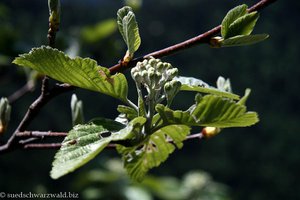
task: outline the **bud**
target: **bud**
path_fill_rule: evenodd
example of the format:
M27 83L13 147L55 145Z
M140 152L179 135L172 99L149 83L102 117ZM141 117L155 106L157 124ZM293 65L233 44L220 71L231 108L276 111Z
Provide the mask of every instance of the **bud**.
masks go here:
M177 68L174 68L167 70L167 80L171 80L176 76L178 75L178 69Z
M4 133L6 129L10 119L11 110L11 106L10 106L7 98L1 98L0 103L0 135Z
M164 86L164 90L167 101L169 105L171 104L173 100L176 95L180 90L181 84L181 82L174 80L167 82Z
M150 58L148 62L151 66L156 65L156 63L160 60L156 59L155 60L152 56L152 58Z
M220 76L219 78L218 76L217 83L217 88L223 91L230 92L232 92L231 83L230 84L230 79L225 79L224 77Z
M206 138L210 138L220 133L221 129L216 127L206 127L202 129L202 133L205 139Z

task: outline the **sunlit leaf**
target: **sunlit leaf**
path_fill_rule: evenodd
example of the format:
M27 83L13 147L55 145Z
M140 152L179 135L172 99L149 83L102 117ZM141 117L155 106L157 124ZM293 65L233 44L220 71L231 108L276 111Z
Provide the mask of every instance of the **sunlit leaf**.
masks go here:
M69 133L62 143L60 150L56 153L52 169L50 173L51 177L55 179L67 174L82 166L92 159L104 149L110 142L123 140L130 139L134 138L136 133L137 129L140 130L142 126L145 122L145 118L138 117L133 120L124 128L116 131L116 122L109 123L109 120L99 120L89 124L83 125L78 125L74 127Z
M247 5L243 4L243 5L238 6L232 9L227 13L222 22L221 27L221 34L224 39L228 38L228 31L229 27L234 21L243 16L246 14L247 14Z
M72 59L59 50L49 47L43 46L39 48L34 48L27 54L23 54L16 58L13 62L18 65L31 68L39 72L59 81L83 88L103 93L119 99L126 102L127 98L128 88L127 81L124 75L121 73L116 74L111 76L108 69L104 67L98 66L96 61L88 58L83 58L77 57L74 59Z
M132 10L130 6L126 6L118 10L117 15L117 21L119 30L124 40L127 45L128 51L131 57L134 53L138 49L141 43L141 39L139 33L138 25L135 18L135 15Z
M247 112L245 106L235 102L229 99L227 99L213 95L206 95L195 105L191 107L188 111L184 111L178 110L174 111L160 104L156 105L156 110L160 115L162 119L165 123L170 124L183 124L191 126L206 126L223 128L234 127L241 127L250 126L258 122L258 118L257 113L253 112Z
M169 155L175 150L176 145L179 149L183 146L182 142L190 132L190 128L185 125L170 125L166 126L152 134L142 145L131 147L124 147L120 145L117 148L119 153L122 154L124 165L128 173L133 180L141 181L145 175L150 169L158 166L167 159ZM173 145L170 141L174 141Z
M249 13L241 17L236 20L231 24L230 25L227 31L226 38L223 39L225 39L236 36L237 35L250 35L254 28L257 21L259 17L259 14L256 12L251 12L253 13Z
M191 91L198 92L206 94L212 94L228 98L233 99L239 99L239 96L235 94L223 91L216 88L210 86L206 83L199 79L197 79L192 77L188 77L178 76L180 77L176 77L176 80L180 81L182 85L181 86L180 90L185 91Z

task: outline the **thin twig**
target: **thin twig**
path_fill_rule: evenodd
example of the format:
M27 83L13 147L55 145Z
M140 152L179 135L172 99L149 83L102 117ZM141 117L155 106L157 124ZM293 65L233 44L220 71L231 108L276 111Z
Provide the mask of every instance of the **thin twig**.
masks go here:
M33 91L35 87L34 81L28 81L25 85L16 91L11 95L8 98L8 102L9 100L10 104L14 103L14 102L26 94Z
M53 98L68 91L70 91L74 89L75 88L67 84L58 84L53 88L51 90L49 89L48 78L45 78L42 85L41 94L30 106L28 110L23 119L19 125L6 144L2 146L0 146L0 154L10 151L17 148L19 145L18 140L16 140L16 136L18 132L20 132L24 131L35 117L46 104Z
M60 143L26 143L23 147L23 149L57 149L61 147L63 145ZM186 137L185 141L198 138L199 140L203 139L203 134L201 133L196 133L198 134L193 134ZM54 132L39 132L38 135L41 136L41 135L45 136L49 136L51 137L56 134L59 134L60 136L65 134L67 133L61 132L62 133ZM106 149L115 149L117 144L111 143L106 146ZM18 135L20 135L24 136L28 134L27 132L18 133ZM172 139L168 139L167 142L171 143L175 143L174 142Z
M41 138L48 137L66 137L68 133L66 132L55 132L47 131L49 132L39 131L25 131L23 132L18 132L16 135L16 137L26 138L35 137Z

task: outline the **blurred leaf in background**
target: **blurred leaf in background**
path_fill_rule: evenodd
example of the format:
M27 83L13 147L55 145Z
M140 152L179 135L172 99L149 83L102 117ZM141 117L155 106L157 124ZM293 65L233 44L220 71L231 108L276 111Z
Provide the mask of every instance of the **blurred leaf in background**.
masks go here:
M128 200L152 200L156 199L165 200L190 200L194 199L209 200L227 200L231 199L229 196L229 190L225 185L215 182L210 176L210 175L202 171L194 171L188 172L180 179L173 177L165 177L147 176L142 183L132 183L122 166L121 160L117 159L111 159L106 161L103 169L96 169L80 174L73 185L78 191L82 191L81 196L84 199L108 199L113 200L117 199Z

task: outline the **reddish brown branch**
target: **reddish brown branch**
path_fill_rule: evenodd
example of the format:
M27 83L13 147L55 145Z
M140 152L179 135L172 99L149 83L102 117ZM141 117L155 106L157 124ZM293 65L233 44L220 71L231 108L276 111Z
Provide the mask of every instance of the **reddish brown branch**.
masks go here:
M178 52L194 46L200 44L204 44L209 42L211 38L220 33L221 27L221 25L218 26L204 33L192 38L185 41L166 48L145 55L127 62L127 64L122 66L122 62L119 63L115 65L110 68L110 72L113 74L117 72L121 72L136 65L137 62L141 61L146 58L148 58L151 56L155 58L159 58L177 53ZM277 0L262 0L248 9L249 12L258 11L266 7L272 3L273 3Z
M41 138L48 137L66 137L68 133L64 132L55 132L47 131L49 132L37 131L25 131L23 132L18 132L16 135L16 137L26 138L35 137Z
M23 149L57 149L61 147L61 143L25 143L23 147ZM27 137L32 134L39 137L52 137L56 135L61 136L68 134L64 132L41 132L37 131L35 132L31 132L25 131L27 132L21 132L16 135L19 137ZM198 134L194 134L187 136L187 138L185 140L197 139L198 138L199 140L203 138L203 134L201 133L196 133ZM106 149L114 149L116 148L116 144L112 143L106 146ZM167 142L172 143L174 143L174 141L170 139L171 140L167 140Z

